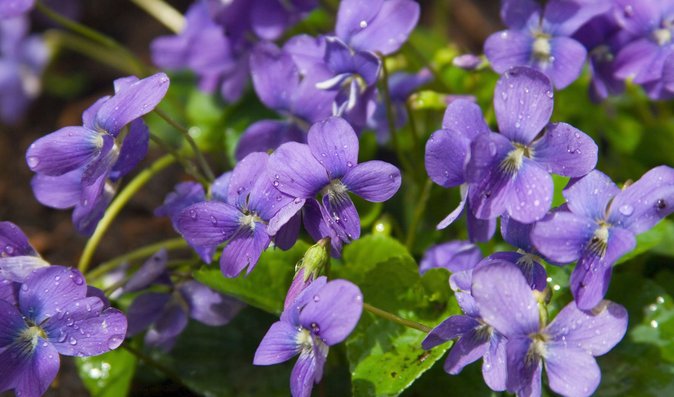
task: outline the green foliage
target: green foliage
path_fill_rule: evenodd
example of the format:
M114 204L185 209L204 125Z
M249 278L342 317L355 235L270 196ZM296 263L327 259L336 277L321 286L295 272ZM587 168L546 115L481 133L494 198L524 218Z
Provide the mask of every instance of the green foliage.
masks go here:
M205 267L194 273L195 279L214 289L227 295L233 296L250 305L271 313L281 314L286 293L294 274L294 266L303 256L309 245L299 240L288 252L277 249L269 249L263 253L254 270L249 275L243 274L236 278L227 278L222 275L219 266Z
M137 359L132 354L121 348L98 356L92 357L78 357L74 359L77 367L79 376L92 397L123 397L127 395L136 370Z

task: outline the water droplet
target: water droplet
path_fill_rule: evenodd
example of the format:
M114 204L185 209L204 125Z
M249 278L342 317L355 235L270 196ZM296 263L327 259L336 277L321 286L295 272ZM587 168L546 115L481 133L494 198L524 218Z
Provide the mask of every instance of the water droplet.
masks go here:
M124 338L122 335L112 335L108 340L108 348L112 350L117 348L123 342Z
M619 207L619 211L622 215L627 216L631 216L634 211L634 210L633 206L626 204Z
M501 92L502 101L503 100L505 101L506 100L508 96L506 92L505 91Z
M351 168L352 166L353 168L353 163L349 161L346 163L347 167Z
M392 172L389 176L390 179L393 180L396 178L397 174L393 173Z
M662 210L666 208L667 204L665 200L663 199L658 199L655 205L657 210Z
M241 187L237 188L237 194L241 194L244 190L244 187Z
M301 198L295 198L293 202L295 203L293 204L299 204L303 201L302 200Z
M30 168L32 169L38 166L40 162L39 158L35 156L31 156L27 158L27 162Z
M74 346L75 345L77 344L77 340L73 337L71 337L68 342L69 342L69 344Z
M210 221L213 226L216 226L217 224L218 223L216 218L212 215L210 217Z
M367 21L363 20L361 20L359 24L360 28L363 29L367 28L368 24Z
M318 295L314 295L313 297L313 301L315 302L319 302L320 298Z
M26 284L22 284L21 289L21 290L25 292L28 291L28 286Z
M634 12L632 5L626 5L623 10L624 15L625 17L629 17L633 16Z
M194 209L190 209L192 210L189 210L189 216L194 220L198 219L197 218L197 213Z
M4 250L6 253L7 254L11 256L15 251L14 247L7 245Z
M275 180L274 182L273 180L273 185L274 187L278 187L279 185L279 181Z

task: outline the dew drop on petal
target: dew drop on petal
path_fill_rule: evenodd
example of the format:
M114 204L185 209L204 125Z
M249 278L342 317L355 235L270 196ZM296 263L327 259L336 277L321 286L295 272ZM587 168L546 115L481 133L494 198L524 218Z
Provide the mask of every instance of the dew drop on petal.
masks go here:
M619 211L622 215L627 216L631 216L634 211L634 210L633 206L626 204L619 207Z
M27 162L30 168L34 168L38 166L40 162L39 158L35 156L31 156L27 158Z
M116 349L123 342L124 338L122 335L112 335L108 340L107 344L109 349Z

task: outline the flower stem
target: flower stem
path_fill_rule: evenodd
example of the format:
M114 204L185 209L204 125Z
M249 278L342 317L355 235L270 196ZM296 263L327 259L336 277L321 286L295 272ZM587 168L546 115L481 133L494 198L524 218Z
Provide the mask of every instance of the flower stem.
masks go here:
M172 250L187 248L189 244L181 237L162 241L142 247L130 252L112 259L103 263L86 274L88 281L95 280L117 267L123 263L132 261L137 259L146 258L152 255L161 249Z
M185 138L195 154L197 161L205 176L209 181L213 181L215 178L214 174L204 156L202 152L190 134L188 129L180 124L159 108L155 108L154 112L172 126L182 133Z
M415 240L417 233L417 229L420 221L426 209L430 194L433 183L430 179L427 179L421 191L415 210L412 221L408 230L406 241L406 246L408 250L412 250Z
M91 262L94 254L103 236L113 221L128 201L156 174L176 161L174 157L170 155L165 155L156 161L151 165L136 176L120 193L112 202L99 222L92 236L87 242L79 262L78 267L81 273L86 273Z
M130 0L169 29L175 33L178 33L182 31L185 25L185 19L183 15L170 5L161 0Z
M181 165L187 174L191 176L201 183L204 187L208 187L209 181L204 178L198 171L198 170L194 164L183 156L180 152L172 147L167 143L163 141L160 137L150 133L150 139L159 146L165 151L172 155Z
M116 50L130 63L135 75L148 75L148 68L141 62L125 47L113 39L104 35L97 31L64 16L60 14L48 7L40 1L36 1L36 8L44 15L56 23L73 32L87 39L100 44L105 47Z
M425 333L429 333L432 329L432 328L417 322L405 319L383 310L373 306L367 303L363 303L363 309L375 315L388 320L404 326L418 330Z

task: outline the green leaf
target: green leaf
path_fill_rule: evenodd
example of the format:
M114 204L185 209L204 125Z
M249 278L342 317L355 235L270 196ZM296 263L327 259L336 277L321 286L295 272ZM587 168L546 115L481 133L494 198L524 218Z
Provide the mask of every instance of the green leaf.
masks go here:
M419 376L432 367L435 362L450 348L450 343L439 346L429 351L424 351L420 346L426 334L415 329L405 327L389 320L365 312L359 324L347 342L347 355L349 359L352 376L353 395L357 397L372 396L396 396L412 384ZM418 272L418 266L408 254L393 256L390 249L387 256L381 248L388 243L391 250L395 245L390 238L371 245L371 252L390 257L372 266L360 265L366 273L359 285L363 293L365 302L403 318L433 326L452 314L459 313L458 305L450 296L448 284L448 272L443 269L434 269L426 273L422 279ZM355 252L345 259L345 269L354 266L349 260L365 259Z
M344 248L343 253L343 268L335 267L334 270L338 277L345 278L350 280L357 284L361 283L366 273L378 263L393 257L409 254L405 246L395 239L389 236L381 234L370 234L359 239Z
M672 231L674 231L674 222L667 219L665 219L649 230L636 236L637 244L635 249L622 257L615 263L618 264L625 262L652 249L660 244L665 238L669 236ZM668 247L671 253L672 247Z
M212 267L204 267L194 274L195 279L214 289L227 295L233 296L250 305L271 313L281 313L286 293L293 277L295 264L302 258L309 245L299 240L289 251L283 251L276 249L270 249L264 252L252 272L248 275L244 274L236 278L227 278L223 276L218 266Z
M136 357L122 348L98 356L92 357L77 357L75 360L79 375L88 391L92 397L123 397L127 395L136 369Z

